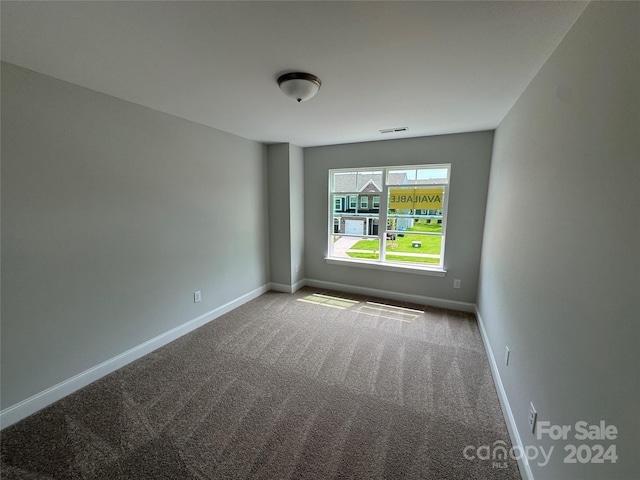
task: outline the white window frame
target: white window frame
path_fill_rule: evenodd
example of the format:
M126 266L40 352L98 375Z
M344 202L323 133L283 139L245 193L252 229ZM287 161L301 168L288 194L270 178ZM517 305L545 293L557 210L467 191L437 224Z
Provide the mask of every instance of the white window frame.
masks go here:
M358 196L356 195L349 195L349 202L348 209L350 210L352 209L357 210L358 208Z
M360 199L360 208L363 209L368 209L368 197L366 196L361 196Z
M380 206L380 195L375 195L377 196L373 196L372 201L372 208L379 208Z
M378 221L378 235L363 235L362 238L375 238L379 239L380 251L378 259L362 259L339 257L333 256L334 234L331 205L329 209L328 248L327 263L335 265L346 265L364 268L368 268L421 274L437 276L442 276L446 275L445 264L446 230L449 192L450 192L451 164L422 164L418 165L385 166L350 169L329 169L329 201L332 206L331 198L338 192L333 192L332 179L334 173L341 172L358 172L382 171L382 191L379 196L378 207L375 206L375 196L372 201L374 208L379 208ZM442 208L442 232L421 232L417 234L426 236L430 235L442 237L440 260L440 265L402 263L386 260L386 244L385 240L387 233L403 233L405 232L379 227L388 225L388 209L389 187L402 187L402 185L389 185L388 178L389 171L420 169L424 168L435 169L446 169L448 173L446 181L439 183L418 183L414 185L435 186L443 186L445 190ZM349 195L349 209L353 208L350 203L351 195Z

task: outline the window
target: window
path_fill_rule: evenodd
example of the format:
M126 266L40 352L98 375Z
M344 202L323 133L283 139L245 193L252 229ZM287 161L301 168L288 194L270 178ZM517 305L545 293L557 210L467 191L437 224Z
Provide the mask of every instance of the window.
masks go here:
M450 164L438 164L401 167L380 167L376 169L329 170L330 200L347 196L350 211L338 211L335 207L331 213L328 247L328 260L351 261L360 265L409 268L416 270L431 270L442 271L444 258L446 230L446 217L450 171ZM371 195L373 189L380 191L378 195ZM368 195L361 195L366 186ZM372 208L368 209L370 195ZM356 207L359 199L360 212Z

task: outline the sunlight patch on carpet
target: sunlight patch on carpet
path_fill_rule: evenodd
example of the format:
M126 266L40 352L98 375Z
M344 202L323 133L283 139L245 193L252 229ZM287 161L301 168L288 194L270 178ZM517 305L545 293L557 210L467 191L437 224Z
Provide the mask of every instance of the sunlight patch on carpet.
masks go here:
M362 314L410 323L417 319L422 312L405 308L367 302L367 305L361 305L356 311ZM408 312L418 312L416 313L406 313Z
M360 302L343 298L320 294L313 294L302 298L298 299L298 301L317 304L333 308L346 309L351 307L360 303Z

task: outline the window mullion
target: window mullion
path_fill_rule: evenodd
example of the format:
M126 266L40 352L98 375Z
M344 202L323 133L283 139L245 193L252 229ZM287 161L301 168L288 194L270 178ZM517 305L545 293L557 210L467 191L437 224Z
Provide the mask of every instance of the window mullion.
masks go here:
M378 233L380 245L380 249L379 262L386 262L386 244L385 239L387 227L387 218L388 208L387 210L388 200L387 169L383 169L382 174L382 189L379 210L379 222Z

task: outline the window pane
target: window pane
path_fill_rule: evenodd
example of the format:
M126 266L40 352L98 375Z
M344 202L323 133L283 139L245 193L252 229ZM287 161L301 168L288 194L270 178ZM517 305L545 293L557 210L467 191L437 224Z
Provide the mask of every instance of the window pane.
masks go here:
M388 185L405 185L428 184L437 184L448 183L448 168L418 168L416 169L404 169L390 170L388 174Z
M388 219L387 230L412 231L430 233L442 233L443 206L445 191L445 187L441 186L425 187L390 187L388 199Z
M449 170L446 168L419 168L416 172L417 183L448 183L448 176Z
M427 264L440 264L441 256L442 236L397 233L387 232L385 236L386 256L386 260L392 262L403 262Z

